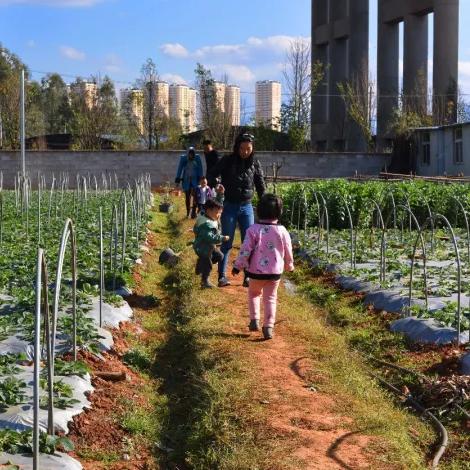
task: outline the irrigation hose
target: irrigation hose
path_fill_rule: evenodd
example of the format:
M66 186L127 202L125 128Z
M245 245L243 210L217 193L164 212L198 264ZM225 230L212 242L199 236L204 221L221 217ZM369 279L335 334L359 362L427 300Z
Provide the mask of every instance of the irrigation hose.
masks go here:
M421 379L429 384L432 381L427 376L419 372L394 364L380 360L370 355L361 354L366 358L384 366L392 368L402 372L411 374ZM456 403L453 405L460 410L459 411L463 413L470 420L470 413L466 411L463 407Z
M449 443L448 433L446 429L440 421L436 418L437 417L425 408L409 394L405 394L392 384L372 372L368 373L384 386L398 395L406 398L406 403L408 403L418 411L428 416L433 423L440 437L440 444L438 449L434 455L432 463L432 469L434 470L438 468L440 460L444 454Z

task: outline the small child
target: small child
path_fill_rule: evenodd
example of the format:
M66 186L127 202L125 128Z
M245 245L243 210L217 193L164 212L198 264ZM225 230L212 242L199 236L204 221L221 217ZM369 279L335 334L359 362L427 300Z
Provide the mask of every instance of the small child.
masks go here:
M201 213L207 200L216 197L214 192L208 185L208 179L204 176L200 178L200 183L196 190L196 195L198 208L198 212Z
M262 296L264 307L264 319L262 331L265 340L272 339L276 317L277 303L277 293L283 270L294 271L292 245L289 233L284 226L277 224L282 214L282 199L272 194L265 194L260 200L257 207L257 212L259 221L247 230L245 240L241 247L239 256L234 263L232 274L236 276L244 269L250 280L248 294L248 298L250 318L249 331L258 331L260 318L260 304Z
M204 214L200 214L193 229L196 237L193 246L198 258L196 265L196 274L201 276L201 287L207 289L213 288L215 286L209 282L209 277L212 270L212 265L220 262L223 258L223 254L217 246L223 242L228 241L229 237L222 235L219 228L219 224L223 208L223 203L218 199L208 199L204 206Z

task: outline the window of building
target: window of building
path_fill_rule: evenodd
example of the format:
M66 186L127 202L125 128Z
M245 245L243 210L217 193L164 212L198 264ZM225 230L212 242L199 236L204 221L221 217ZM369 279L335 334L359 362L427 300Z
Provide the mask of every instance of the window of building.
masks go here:
M425 165L430 165L431 161L431 154L430 137L430 133L425 131L422 135L422 163Z
M463 138L462 127L457 127L459 128L454 129L454 160L455 164L463 164Z

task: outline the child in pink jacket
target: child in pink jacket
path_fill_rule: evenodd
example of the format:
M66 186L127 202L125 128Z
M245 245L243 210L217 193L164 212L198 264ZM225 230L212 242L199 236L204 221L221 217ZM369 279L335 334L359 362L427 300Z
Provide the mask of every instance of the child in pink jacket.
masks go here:
M282 213L282 199L272 194L265 194L258 203L257 212L259 221L248 229L238 257L234 263L232 274L237 276L243 269L250 280L248 293L250 318L249 331L259 331L261 298L263 298L264 310L263 335L266 340L272 339L276 316L277 300L277 293L282 273L286 270L290 272L294 270L292 247L290 236L286 228L278 223Z

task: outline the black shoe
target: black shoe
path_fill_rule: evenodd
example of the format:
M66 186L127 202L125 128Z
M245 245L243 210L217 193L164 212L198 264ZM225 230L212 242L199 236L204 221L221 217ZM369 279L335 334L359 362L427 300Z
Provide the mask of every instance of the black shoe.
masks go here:
M215 287L209 280L203 280L201 284L202 289L211 289Z
M248 288L249 286L250 279L247 277L245 277L243 283L243 287Z
M258 320L250 320L249 327L249 331L253 332L258 331L259 331L259 324Z
M271 327L263 327L262 329L263 335L265 340L271 340L273 337L273 328Z

